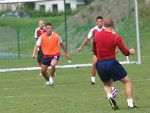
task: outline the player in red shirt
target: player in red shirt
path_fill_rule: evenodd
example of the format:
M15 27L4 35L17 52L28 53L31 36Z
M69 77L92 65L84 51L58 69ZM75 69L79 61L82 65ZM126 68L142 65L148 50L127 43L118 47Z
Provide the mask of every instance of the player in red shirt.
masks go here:
M87 39L86 37L82 44L77 50L79 53L83 48L87 43L88 43L90 39L94 38L94 37L97 31L98 32L99 32L105 29L105 27L103 25L103 17L99 16L97 17L96 18L96 23L97 25L91 29L89 33L88 34ZM95 82L96 74L96 65L97 59L95 55L93 55L92 67L91 74L92 74L91 81L91 85L95 85L96 81ZM113 97L116 97L117 95L117 89L113 87L112 86L112 91Z
M128 77L127 73L120 63L115 59L115 50L117 46L125 56L131 55L135 54L135 50L133 49L128 50L124 45L121 37L117 35L112 33L113 27L113 22L111 18L107 18L104 22L104 24L105 30L100 31L102 32L97 32L95 35L93 42L93 51L97 58L96 69L100 78L102 81L104 85L104 89L106 93L110 103L112 107L112 109L117 110L119 109L115 100L113 97L112 93L111 88L112 81L121 81L124 85L125 89L125 95L127 96L127 100L128 108L136 108L136 107L133 103L132 90L132 86L131 82Z
M38 27L36 29L34 34L35 42L36 43L39 38L42 34L46 32L45 25L43 20L40 20L38 24ZM41 48L41 47L38 48L37 59L38 64L41 68L41 64L43 55ZM41 71L40 74L41 76Z
M83 48L90 40L90 39L94 38L94 34L97 32L102 30L103 28L103 17L99 16L96 18L96 23L97 25L91 29L89 33L88 34L87 39L86 37L82 44L77 50L77 52L80 52ZM91 74L92 75L91 80L91 85L94 85L95 84L96 72L96 65L95 67L97 59L95 55L93 55L92 67Z

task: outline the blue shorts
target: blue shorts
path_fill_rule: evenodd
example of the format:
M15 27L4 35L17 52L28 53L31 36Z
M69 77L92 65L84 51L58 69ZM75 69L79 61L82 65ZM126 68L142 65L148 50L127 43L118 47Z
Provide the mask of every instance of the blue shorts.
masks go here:
M127 77L127 73L121 64L115 59L109 59L107 60L97 61L96 66L97 71L100 78L104 83L111 81L109 80L117 81L123 79L126 75Z
M43 56L42 60L42 64L50 66L52 60L57 60L58 61L60 57L61 56L53 56L55 57L44 58Z

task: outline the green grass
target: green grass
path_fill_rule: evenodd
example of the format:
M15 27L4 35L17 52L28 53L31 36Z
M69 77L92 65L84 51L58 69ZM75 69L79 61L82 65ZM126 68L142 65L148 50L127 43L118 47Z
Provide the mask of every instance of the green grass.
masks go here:
M133 83L133 89L135 104L140 108L133 110L128 110L127 107L126 99L123 92L123 87L121 83L117 82L114 85L119 91L118 95L116 99L119 105L120 109L119 111L113 111L110 106L103 90L103 86L98 77L97 77L95 86L90 86L90 74L91 68L84 68L62 69L57 69L55 79L55 83L54 87L44 86L45 81L42 76L39 76L39 71L28 71L12 72L0 73L0 113L149 113L150 109L150 94L149 96L150 90L149 82L150 78L149 74L150 72L150 66L149 62L150 56L150 43L149 35L150 37L149 27L150 23L149 22L148 10L144 9L141 13L139 20L140 20L141 54L142 65L124 65ZM28 22L20 20L16 21L12 20L8 21L9 26L13 27L16 26L15 23L25 26L24 28L27 32L21 32L21 43L23 43L21 47L21 54L27 53L28 55L32 55L32 44L27 44L33 42L33 34L29 32L32 28L33 31L39 19L38 17L36 20L31 20ZM7 68L24 67L37 66L36 61L29 57L20 59L12 58L8 58L0 60L0 68ZM17 54L17 49L12 48L12 45L17 46L15 34L12 29L13 35L11 40L6 38L5 36L10 35L6 31L4 35L1 31L1 36L3 36L1 40L0 49L5 46L7 41L9 40L6 51L10 51L14 50ZM74 54L72 57L72 64L79 63L91 62L92 56L90 52L83 49L83 53L79 54ZM81 37L81 34L86 34L85 32L90 28L91 24L87 24L84 29L84 25L79 27L76 24L73 31L69 31L72 33L77 33L78 31L77 37ZM63 55L58 65L67 64L66 60ZM7 21L0 20L2 25L6 25ZM78 46L82 42L78 40ZM60 21L58 23L60 22L63 17L59 17ZM57 18L53 17L52 18L57 21ZM29 29L25 27L30 25ZM70 43L69 48L73 45ZM144 14L147 14L145 19ZM79 28L83 26L83 29ZM47 17L47 22L49 19ZM72 41L76 42L77 40Z
M1 17L0 20L1 21L0 26L8 26L16 28L19 27L19 28L22 27L20 28L27 27L34 27L38 25L38 21L42 19L43 21L44 19L45 23L49 22L54 23L54 25L53 23L54 27L57 26L64 21L64 15L60 15L62 16L57 16L51 17L53 16L48 17L44 17L30 18L5 18Z
M97 82L95 86L89 86L90 80L90 68L76 68L74 69L57 69L55 79L55 83L54 87L44 86L45 81L42 76L39 76L39 71L28 71L5 73L0 73L0 92L1 90L0 97L0 107L1 105L0 112L3 113L94 113L114 113L109 104L105 94L103 90L103 86L101 82L99 82L99 78L97 76ZM126 99L123 93L123 87L121 83L117 82L114 85L119 91L118 95L116 99L119 105L120 109L117 113L128 113L126 112L133 113L149 113L150 108L149 97L150 99L149 81L150 79L148 73L150 73L149 67L150 69L149 61L150 55L146 54L142 56L142 61L143 61L141 65L123 65L128 72L133 84L135 102L139 109L131 110L127 110Z

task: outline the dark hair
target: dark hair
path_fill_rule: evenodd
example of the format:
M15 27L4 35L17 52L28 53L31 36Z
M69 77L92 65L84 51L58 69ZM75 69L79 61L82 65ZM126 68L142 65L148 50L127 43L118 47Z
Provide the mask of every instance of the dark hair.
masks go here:
M103 20L103 17L102 16L98 16L97 18L96 16L96 20L101 19Z
M47 23L46 26L52 26L52 24L51 23Z
M104 26L107 27L114 27L114 23L112 19L110 18L108 18L104 20Z

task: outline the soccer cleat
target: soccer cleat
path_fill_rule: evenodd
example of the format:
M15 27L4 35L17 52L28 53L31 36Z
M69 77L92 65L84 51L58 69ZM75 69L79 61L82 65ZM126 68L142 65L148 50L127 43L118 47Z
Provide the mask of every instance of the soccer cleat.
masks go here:
M50 83L49 86L53 86L53 83Z
M48 80L45 84L45 86L53 86L53 83L50 83Z
M128 106L128 109L134 109L139 108L137 106L133 105L133 107Z
M114 98L109 98L109 102L113 110L119 110L119 107L117 105L116 100L115 102Z
M95 85L95 82L91 82L90 86L91 85Z
M49 81L48 80L45 84L46 86L50 85Z

